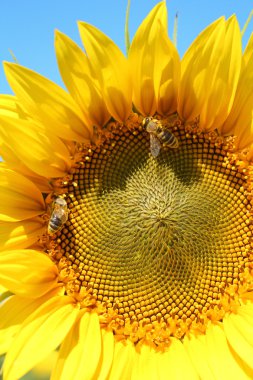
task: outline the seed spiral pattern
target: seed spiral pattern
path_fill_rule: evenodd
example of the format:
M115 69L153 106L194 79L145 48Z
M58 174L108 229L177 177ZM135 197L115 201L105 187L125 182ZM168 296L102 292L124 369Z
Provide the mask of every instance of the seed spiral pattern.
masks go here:
M139 129L130 130L123 127L115 131L112 138L108 139L100 146L90 151L83 164L76 168L73 179L75 186L70 185L67 192L72 195L68 197L69 219L59 235L61 249L77 275L80 286L89 287L98 301L112 308L126 320L142 322L166 321L173 316L182 320L195 320L219 299L222 290L230 284L237 284L240 279L240 273L248 262L248 243L247 239L249 202L244 187L246 180L239 170L229 164L226 149L207 139L202 135L186 134L184 128L179 128L174 132L179 141L179 149L163 148L156 160L150 153L148 133Z

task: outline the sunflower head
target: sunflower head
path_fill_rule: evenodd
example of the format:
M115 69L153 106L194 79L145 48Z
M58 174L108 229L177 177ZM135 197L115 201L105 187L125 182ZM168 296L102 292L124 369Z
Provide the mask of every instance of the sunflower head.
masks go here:
M56 32L55 45L59 68L67 91L36 73L17 64L5 63L6 76L16 96L0 96L0 147L4 161L0 168L1 267L0 282L6 291L0 310L0 318L3 322L1 352L6 354L4 373L6 380L19 378L49 354L60 346L52 378L120 379L215 378L253 378L251 331L253 319L252 292L252 104L253 82L252 37L243 55L241 49L241 35L236 17L218 19L201 33L181 59L167 34L167 16L165 2L160 2L149 14L136 32L126 57L110 39L93 26L83 22L78 24L85 52L63 33Z

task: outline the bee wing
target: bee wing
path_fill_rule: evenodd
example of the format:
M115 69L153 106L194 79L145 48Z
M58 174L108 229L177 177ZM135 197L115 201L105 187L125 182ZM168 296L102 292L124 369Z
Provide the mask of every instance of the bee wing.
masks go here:
M53 217L56 217L62 220L63 224L64 223L67 221L68 217L68 211L67 207L63 207L57 204L55 204L52 214Z
M150 149L152 156L156 158L159 154L161 149L161 144L159 140L155 135L151 133L150 136Z
M62 214L61 217L61 221L63 224L66 223L67 219L68 221L68 212L67 214L66 212Z
M149 120L149 122L146 129L147 131L147 132L151 133L156 131L157 127L157 123L151 120L150 122Z

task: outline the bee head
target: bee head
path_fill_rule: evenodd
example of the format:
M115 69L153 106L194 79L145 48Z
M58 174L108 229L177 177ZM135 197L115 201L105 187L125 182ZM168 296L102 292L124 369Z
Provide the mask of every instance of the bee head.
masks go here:
M146 129L148 125L152 119L151 117L145 117L142 122L142 126Z

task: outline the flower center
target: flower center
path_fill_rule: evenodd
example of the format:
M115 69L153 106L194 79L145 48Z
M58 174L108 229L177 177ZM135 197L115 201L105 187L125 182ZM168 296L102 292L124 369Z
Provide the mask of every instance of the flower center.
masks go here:
M231 285L238 287L249 261L249 202L246 189L247 179L243 170L230 162L227 144L202 133L187 132L184 125L174 127L173 132L179 143L176 149L164 145L155 159L150 152L149 133L138 124L133 126L118 126L100 146L89 150L84 159L74 170L73 184L69 185L66 198L70 217L57 237L60 248L70 267L76 274L78 287L88 289L98 304L104 305L106 311L112 310L121 322L119 324L127 335L126 326L156 326L170 327L170 335L181 337L185 335L184 325L190 326L202 320L211 311L219 310L217 319L222 318L221 305L224 294ZM177 327L173 330L173 320Z

